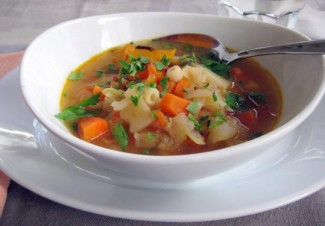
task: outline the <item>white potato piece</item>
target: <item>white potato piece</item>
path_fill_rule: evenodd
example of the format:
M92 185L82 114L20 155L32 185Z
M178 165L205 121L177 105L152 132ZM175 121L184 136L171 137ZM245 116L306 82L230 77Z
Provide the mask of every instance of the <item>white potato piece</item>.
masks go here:
M233 125L231 122L226 121L220 125L217 126L209 129L209 134L207 138L207 143L212 144L232 138L238 134L238 126ZM230 120L229 118L228 120Z
M157 134L148 132L135 132L134 135L135 140L135 144L137 148L146 149L155 148L159 142L160 140Z
M194 129L194 125L192 121L189 120L185 114L186 113L181 113L172 118L172 119L168 127L168 131L171 137L174 141L176 145L178 145L185 141L188 136L192 141L196 143L196 144L203 145L205 144L204 138Z
M152 116L150 107L145 102L142 97L139 101L137 106L133 104L130 100L127 101L129 101L128 105L124 109L120 111L120 115L121 119L122 119L129 123L129 129L131 133L140 131L149 125L155 120Z

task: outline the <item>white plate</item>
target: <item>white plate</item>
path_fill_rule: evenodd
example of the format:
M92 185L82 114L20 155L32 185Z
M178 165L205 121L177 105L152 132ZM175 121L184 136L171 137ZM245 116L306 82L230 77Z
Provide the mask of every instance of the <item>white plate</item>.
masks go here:
M0 165L2 170L19 184L42 196L68 206L99 214L123 218L158 221L201 221L223 219L252 214L278 207L300 199L322 188L325 184L325 119L322 114L325 109L325 104L324 100L310 118L289 135L284 145L286 150L278 148L276 144L271 150L235 169L208 179L188 184L156 184L149 181L134 181L134 187L126 186L133 178L125 178L115 174L99 166L93 161L61 143L41 125L37 122L24 102L19 86L19 69L17 68L0 80Z

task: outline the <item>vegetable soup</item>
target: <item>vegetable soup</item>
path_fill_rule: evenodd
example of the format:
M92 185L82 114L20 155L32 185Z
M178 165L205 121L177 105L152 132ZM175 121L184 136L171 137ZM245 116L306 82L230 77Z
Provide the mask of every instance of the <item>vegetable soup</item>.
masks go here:
M257 62L251 59L240 60L229 65L223 63L209 55L206 49L197 47L189 40L179 43L167 41L151 40L128 44L109 49L91 58L70 73L62 92L61 103L61 112L55 116L64 121L69 130L77 137L93 144L108 148L107 151L117 150L126 152L150 155L176 155L196 153L214 150L238 144L258 137L274 129L281 115L282 101L281 91L277 82L271 74Z

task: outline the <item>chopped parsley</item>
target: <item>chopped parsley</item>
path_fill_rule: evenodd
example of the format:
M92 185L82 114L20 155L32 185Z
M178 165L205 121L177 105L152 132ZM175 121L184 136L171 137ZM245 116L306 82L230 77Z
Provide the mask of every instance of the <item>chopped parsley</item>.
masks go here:
M201 121L197 120L195 116L194 115L190 113L189 115L188 113L188 119L193 122L195 129L200 132L202 131L203 123L203 121Z
M194 52L193 51L192 55L187 55L189 54L184 55L179 58L180 62L181 67L182 66L191 65L195 63L196 63L196 57Z
M211 123L210 123L209 127L212 128L216 127L224 123L225 121L226 123L226 119L225 115L224 115L221 113L217 112L213 122Z
M114 64L108 64L107 67L106 72L110 74L113 74L118 72L118 67Z
M138 106L139 100L140 100L140 96L137 96L131 95L130 99L132 103L136 106Z
M228 92L226 95L226 103L231 109L240 111L244 111L248 109L247 105L246 107L245 99L244 97L236 93L234 93Z
M193 101L185 108L194 115L197 115L199 111L199 106L198 101Z
M96 105L99 101L99 98L101 94L97 94L85 99L77 105L70 106L64 109L59 113L54 116L65 121L69 121L78 119L84 117L97 115L98 112L94 111L90 111L86 110L86 106Z
M157 133L149 132L148 131L146 135L148 139L148 140L152 142L156 141L157 137L158 137Z
M81 80L83 77L83 73L79 71L80 72L71 72L68 77L68 78L70 81Z
M222 61L216 60L211 59L211 57L205 56L200 59L202 64L210 70L215 73L219 75L228 80L231 80L231 77L229 76L229 72L231 68L231 66L221 62Z
M189 44L188 45L184 45L183 48L183 50L188 51L192 51L193 50L193 46Z
M127 132L121 123L117 123L113 130L113 135L114 137L122 148L123 150L124 151L128 144L129 138L129 137Z
M160 62L154 62L155 66L157 70L162 70L168 66L170 64L171 60L172 59L167 58L166 55L163 55L163 56Z
M104 70L96 70L95 73L97 77L102 77L103 73L104 75Z
M119 82L121 83L122 78L124 78L130 75L133 76L139 71L143 71L145 68L145 64L146 64L150 61L146 58L141 56L137 58L130 56L130 63L126 62L127 61L121 60L119 61L120 65L120 68L118 76Z
M161 95L163 95L167 92L168 82L168 78L166 75L160 82L160 83L163 88L163 92L162 90Z
M215 103L218 99L214 91L212 94L212 98Z

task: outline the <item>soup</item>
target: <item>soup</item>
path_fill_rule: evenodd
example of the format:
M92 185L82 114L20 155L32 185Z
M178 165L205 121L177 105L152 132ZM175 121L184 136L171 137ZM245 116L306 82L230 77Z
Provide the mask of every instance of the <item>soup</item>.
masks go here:
M271 74L257 62L251 59L242 60L229 65L223 63L209 55L205 49L193 46L191 40L183 40L184 44L167 41L151 40L128 44L109 49L91 58L70 73L63 89L60 105L62 111L55 116L64 121L69 130L76 136L90 143L104 147L109 151L116 150L133 153L151 155L176 155L198 153L219 149L238 144L258 137L274 129L280 117L282 104L282 98L281 91L277 82Z

